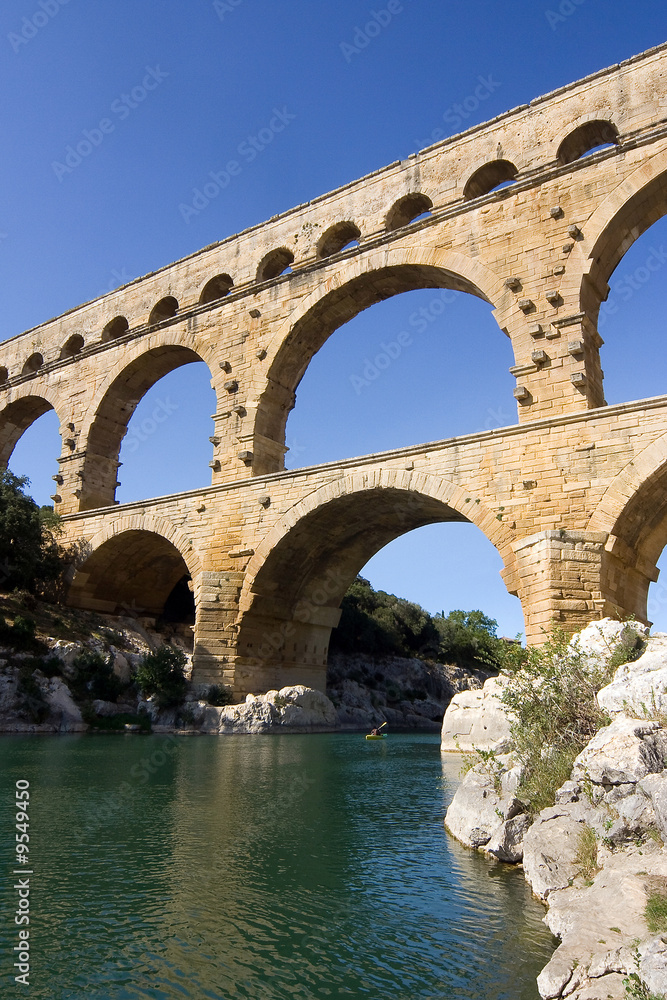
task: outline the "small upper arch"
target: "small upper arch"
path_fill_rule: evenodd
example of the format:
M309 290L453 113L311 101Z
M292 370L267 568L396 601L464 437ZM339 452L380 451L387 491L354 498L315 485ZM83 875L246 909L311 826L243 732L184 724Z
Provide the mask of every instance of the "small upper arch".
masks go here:
M257 271L256 280L259 282L269 280L291 270L291 266L294 261L294 255L287 247L281 247L273 250L266 254L261 260Z
M332 225L323 235L318 242L317 247L317 257L323 259L331 256L341 251L359 239L361 235L360 229L354 222L348 221L344 221Z
M23 367L22 372L23 375L35 374L44 364L44 359L42 354L38 352L35 352L28 358Z
M105 343L122 336L129 331L129 323L125 316L117 316L107 323L102 332L102 342Z
M561 166L575 161L591 151L603 146L619 145L619 135L617 127L610 121L605 119L594 119L578 126L563 139L558 148L557 161Z
M226 296L234 285L233 280L229 274L223 273L215 276L208 281L202 290L199 301L202 305L213 302Z
M509 182L515 181L519 170L512 162L505 159L497 159L488 162L477 169L466 182L463 193L464 200L470 200L480 197Z
M385 221L386 231L391 232L409 224L422 215L429 214L432 207L432 201L428 196L420 192L414 192L404 196L396 201L387 214Z
M149 318L149 325L154 325L163 321L175 317L179 308L179 304L176 298L172 296L166 296L159 300L152 309Z
M83 349L84 343L84 337L77 333L70 336L63 346L60 353L60 360L76 356Z

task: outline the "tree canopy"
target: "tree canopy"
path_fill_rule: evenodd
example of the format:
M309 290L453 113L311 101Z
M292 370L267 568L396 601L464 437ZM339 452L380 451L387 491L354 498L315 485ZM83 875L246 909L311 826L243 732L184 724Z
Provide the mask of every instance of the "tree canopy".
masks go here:
M470 667L497 667L504 647L504 641L497 637L497 622L477 610L468 612L458 610L433 616L417 604L381 591L375 591L369 582L359 576L348 590L342 602L342 613L339 625L332 633L330 647L332 651L361 652L376 656L393 655L428 659Z
M34 591L44 582L55 579L61 570L61 563L56 538L58 531L58 518L50 507L40 507L23 491L29 484L28 477L18 477L6 469L0 473L0 588L7 590L18 588Z

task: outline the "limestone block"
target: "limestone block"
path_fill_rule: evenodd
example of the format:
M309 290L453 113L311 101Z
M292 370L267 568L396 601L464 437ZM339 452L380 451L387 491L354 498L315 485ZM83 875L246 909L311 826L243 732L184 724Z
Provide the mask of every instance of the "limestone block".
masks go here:
M660 773L652 773L641 779L639 783L639 788L650 800L653 809L656 825L664 840L667 841L667 770Z
M522 806L515 796L522 771L517 765L502 773L499 791L495 786L493 775L486 770L474 768L467 773L460 784L446 813L445 822L446 829L466 846L479 847L486 845L504 823L521 813Z
M622 642L631 642L637 637L644 638L648 632L648 628L638 622L620 622L610 618L606 618L599 621L592 622L573 638L570 645L573 650L578 650L590 657L599 664L606 664L609 660L618 644Z
M657 722L619 717L598 732L575 760L572 775L577 781L586 778L599 785L609 785L637 782L648 774L661 771L664 765L665 750Z
M503 861L511 863L516 863L521 861L523 857L523 836L531 824L531 818L526 814L520 814L500 824L485 845L485 851Z
M482 749L506 750L510 743L509 721L501 702L503 682L501 677L487 679L482 689L464 691L454 696L445 713L442 728L441 751L469 751L475 748Z
M637 660L624 664L617 669L610 684L600 690L597 697L599 706L611 714L633 711L650 715L654 710L667 710L667 635L659 633L649 637L646 650Z

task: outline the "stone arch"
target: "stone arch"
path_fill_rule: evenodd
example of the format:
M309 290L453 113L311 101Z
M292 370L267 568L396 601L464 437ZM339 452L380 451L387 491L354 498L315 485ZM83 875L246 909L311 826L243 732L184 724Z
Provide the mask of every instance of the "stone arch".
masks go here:
M115 317L107 323L103 329L101 337L102 344L123 336L129 331L129 324L126 317L120 315Z
M358 226L352 221L342 221L330 226L318 241L316 251L317 257L321 259L327 258L341 251L349 244L358 240L361 236L361 232Z
M36 374L43 365L44 363L44 359L42 354L38 352L34 352L29 356L24 365L21 373L23 376Z
M463 190L463 200L471 200L482 196L492 191L500 185L506 182L515 180L519 171L514 163L505 159L495 159L484 164L476 170L468 179Z
M175 525L165 518L156 518L139 513L108 524L94 535L85 546L68 592L68 603L73 606L112 613L128 610L136 614L160 615L174 586L186 573L192 579L196 606L201 575L201 562L191 543Z
M279 247L266 254L261 260L257 270L256 279L259 282L267 281L279 276L284 273L290 268L294 261L294 254L286 247Z
M257 430L266 439L283 444L287 418L294 402L294 393L312 358L336 329L370 306L394 295L421 288L436 288L467 292L491 303L505 302L507 291L502 280L480 262L461 254L428 247L407 248L400 246L389 246L340 262L334 274L319 283L312 293L305 297L277 330L266 348L269 360L268 385L261 393L258 403Z
M38 395L33 393L28 390L22 393L14 392L13 397L0 411L0 467L6 468L16 444L26 430L42 415L53 409L60 418L58 411L60 402L55 393L42 385Z
M667 543L667 434L663 434L630 462L615 478L606 490L589 522L590 531L605 532L609 535L602 570L602 590L607 593L610 604L624 614L632 614L646 622L648 587L659 576L655 565Z
M398 536L423 525L443 521L468 521L477 525L497 548L505 565L503 578L510 593L518 590L512 546L515 533L476 497L455 484L421 473L378 469L374 472L347 476L325 486L292 507L276 526L269 532L249 562L239 603L237 676L246 678L247 690L287 683L303 683L323 687L330 629L338 623L339 606L347 588L370 557Z
M148 321L149 325L153 325L175 317L178 312L179 304L177 300L174 296L169 295L160 299L151 310Z
M615 145L619 145L619 135L617 127L609 118L591 117L590 119L580 123L568 131L559 142L556 157L557 162L561 165L572 163L596 147L611 143Z
M187 364L203 361L211 367L208 351L199 349L192 338L187 338L188 343L173 343L171 332L167 329L131 347L108 373L89 409L89 417L81 432L81 441L85 454L82 472L82 493L79 510L87 510L114 503L119 452L130 419L143 396L162 377Z
M419 216L430 212L433 206L431 199L426 195L420 192L412 192L398 199L392 206L387 214L385 221L385 227L388 232L392 232L409 224Z
M62 360L75 356L80 353L84 346L84 337L80 334L76 333L71 335L62 347L60 352L59 359Z
M199 300L200 304L209 304L225 297L230 291L234 284L233 280L229 274L225 273L221 273L208 280L204 286L200 295Z
M602 202L587 221L581 223L582 235L576 242L560 293L566 301L578 302L582 312L586 312L595 324L600 306L609 293L609 279L629 248L654 223L667 214L667 149L648 158L617 186Z

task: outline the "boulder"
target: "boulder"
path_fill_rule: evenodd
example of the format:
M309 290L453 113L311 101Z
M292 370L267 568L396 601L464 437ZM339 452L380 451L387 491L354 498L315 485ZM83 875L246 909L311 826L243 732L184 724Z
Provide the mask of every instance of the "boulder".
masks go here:
M580 836L584 826L584 820L576 813L571 804L551 807L543 810L532 825L525 833L523 839L523 863L525 876L537 896L545 900L554 890L568 887L579 872L580 867L575 858L579 850Z
M487 679L482 688L464 691L454 696L443 717L441 747L441 751L470 751L475 749L504 751L508 749L511 743L509 721L501 701L503 689L503 681L500 676Z
M333 704L322 692L300 685L283 687L280 691L272 690L261 696L248 695L244 704L219 707L207 706L203 714L202 731L225 733L301 732L335 729L337 724L336 710Z
M595 784L607 786L624 783L636 783L648 774L661 771L664 765L665 746L664 735L656 722L619 717L598 732L575 760L572 773L574 780L587 778Z
M521 776L520 766L512 766L496 775L484 767L479 766L468 771L458 788L446 813L445 822L446 829L462 843L470 847L484 847L496 834L500 837L500 828L506 821L518 815L522 809L522 805L515 795ZM501 762L501 767L511 763L507 759Z
M630 648L639 640L643 639L648 633L648 628L638 622L620 622L610 618L606 618L591 623L579 633L573 637L569 645L572 650L581 652L590 659L595 666L606 665L620 643L626 644Z
M485 846L485 851L502 861L510 863L519 863L523 857L523 838L525 833L531 825L531 818L526 814L519 814L501 824L494 832Z
M73 700L68 687L60 677L55 677L48 679L41 679L39 683L45 700L48 704L50 715L57 718L60 732L74 732L85 731L88 727L83 721L80 709Z
M646 649L638 659L620 666L615 673L612 682L597 692L599 706L612 715L623 712L633 712L650 718L652 713L658 710L667 710L667 635L659 633L648 638Z
M650 800L653 811L655 824L663 839L667 843L667 770L659 774L655 773L645 776L639 783L639 788Z
M132 675L132 670L128 661L125 655L117 651L113 650L114 654L113 665L113 672L123 684L127 684L130 682Z
M643 982L654 995L663 997L667 996L667 944L662 936L657 936L640 946L638 950L640 955L639 974Z

